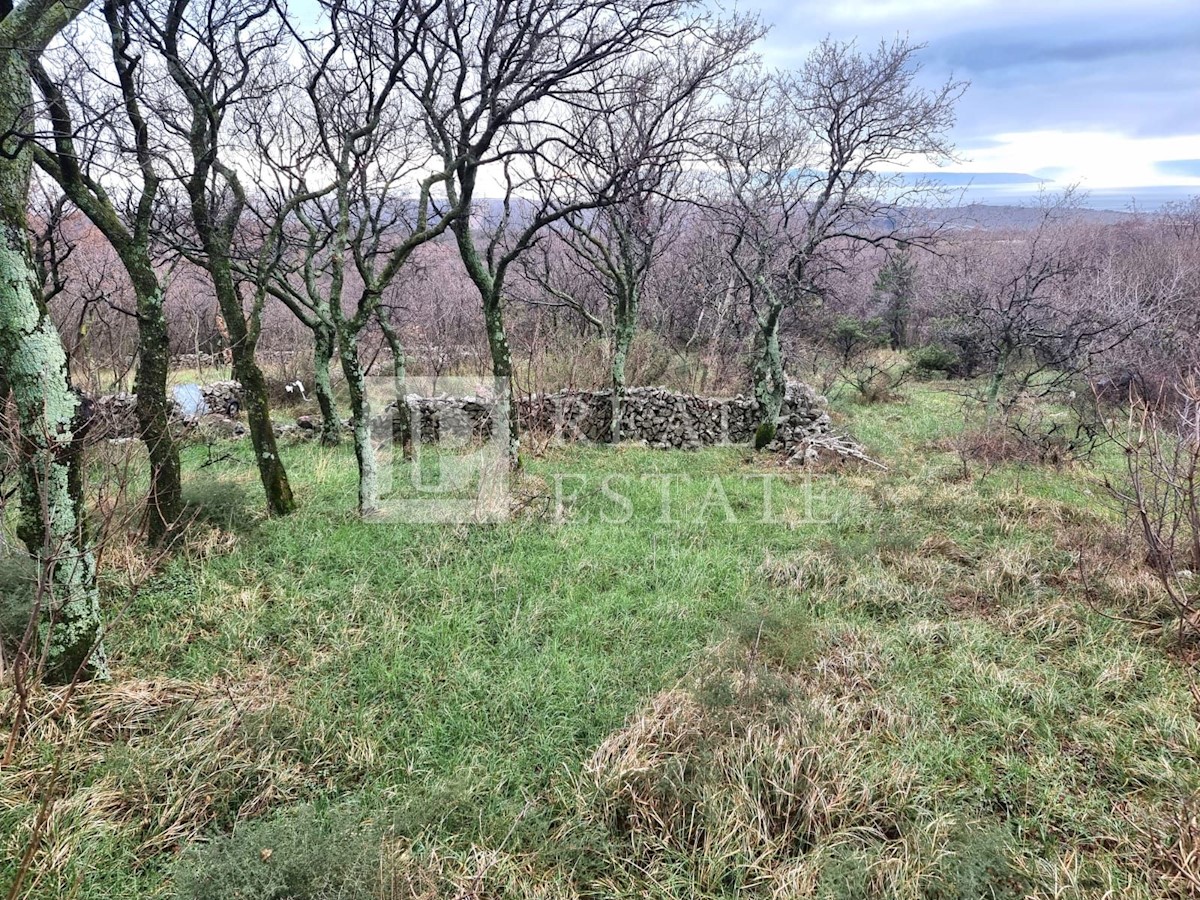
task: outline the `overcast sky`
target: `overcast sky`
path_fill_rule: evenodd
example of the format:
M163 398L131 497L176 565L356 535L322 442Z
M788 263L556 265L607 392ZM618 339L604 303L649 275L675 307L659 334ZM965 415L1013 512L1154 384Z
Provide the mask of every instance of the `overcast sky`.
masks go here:
M870 0L738 0L727 5L760 15L774 26L766 42L765 59L774 65L795 65L822 36L872 43L901 34L929 45L923 56L930 81L953 75L972 83L961 103L955 137L965 161L954 170L980 172L1021 172L1094 190L1146 186L1183 185L1200 194L1200 0Z

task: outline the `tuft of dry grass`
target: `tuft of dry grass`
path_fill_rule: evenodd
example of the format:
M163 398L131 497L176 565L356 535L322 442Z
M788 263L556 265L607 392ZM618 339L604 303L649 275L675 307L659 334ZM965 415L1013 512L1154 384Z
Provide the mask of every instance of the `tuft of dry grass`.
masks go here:
M759 570L773 586L796 591L827 591L845 585L848 575L847 568L835 554L828 550L810 550L779 559L768 556Z
M5 851L17 859L30 839L38 809L45 800L48 814L32 866L42 880L64 873L72 861L86 855L89 844L117 831L139 835L138 858L144 860L194 839L209 823L243 819L303 796L311 781L310 766L302 760L302 724L287 703L283 681L264 674L258 681L194 683L168 679L141 679L80 685L75 690L40 688L32 698L16 761L0 775L0 800L6 810L26 813L22 822L9 833Z
M1182 805L1172 821L1155 836L1151 836L1155 849L1154 862L1163 874L1165 887L1174 895L1180 897L1194 897L1200 895L1200 801L1194 798Z
M942 881L953 846L952 834L972 825L932 811L912 769L897 759L881 760L878 745L904 741L913 724L900 705L886 698L880 650L851 630L829 634L825 650L810 667L786 676L758 664L751 646L741 658L720 654L675 688L658 694L622 728L601 744L584 767L577 786L580 821L600 827L629 850L632 865L653 882L678 877L672 866L688 859L696 890L707 895L730 889L778 898L813 896L830 882L831 873L870 849L871 861L860 874L870 895L919 898L929 896ZM717 673L725 673L724 692L712 689Z

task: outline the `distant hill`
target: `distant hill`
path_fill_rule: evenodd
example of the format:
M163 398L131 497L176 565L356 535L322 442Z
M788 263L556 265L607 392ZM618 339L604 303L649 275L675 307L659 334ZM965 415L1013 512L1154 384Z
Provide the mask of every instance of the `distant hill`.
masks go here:
M1040 210L1030 205L1004 205L981 203L974 203L943 210L947 221L962 227L995 228L1014 228L1031 227L1037 224L1041 215ZM1118 224L1131 218L1133 213L1101 209L1081 208L1072 212L1072 217L1083 222L1104 225Z

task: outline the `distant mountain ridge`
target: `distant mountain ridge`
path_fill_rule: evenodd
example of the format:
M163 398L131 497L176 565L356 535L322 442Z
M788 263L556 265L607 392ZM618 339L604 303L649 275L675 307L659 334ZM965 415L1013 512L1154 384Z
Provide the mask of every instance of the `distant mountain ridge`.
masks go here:
M948 223L966 228L1023 228L1036 226L1043 212L1035 205L1006 205L991 203L971 203L955 207L950 207L937 211L945 214ZM1123 211L1082 207L1071 211L1070 216L1073 220L1100 225L1114 225L1128 220L1135 214Z

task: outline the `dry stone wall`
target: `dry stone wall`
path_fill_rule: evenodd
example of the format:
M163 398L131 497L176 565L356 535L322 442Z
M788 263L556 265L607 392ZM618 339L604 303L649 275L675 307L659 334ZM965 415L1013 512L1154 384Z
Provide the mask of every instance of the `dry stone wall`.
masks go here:
M89 434L92 439L122 439L136 437L139 432L136 415L137 394L126 392L118 392L94 398L92 409L92 423ZM230 433L238 437L246 431L244 427L238 428L231 418L237 415L241 407L241 385L235 381L227 380L199 386L205 408L203 418L230 419ZM172 419L181 429L191 426L200 417L193 415L186 415L172 397Z
M693 449L724 444L743 444L752 441L758 422L758 401L749 397L709 398L676 393L660 387L628 389L622 407L622 439L661 449ZM613 394L608 390L558 392L519 399L516 405L522 428L561 442L606 442L610 433ZM485 398L444 396L426 397L411 395L406 398L412 422L420 431L421 440L426 443L489 438L496 427L494 404ZM788 452L832 430L824 399L803 383L789 383L775 439L768 449ZM96 402L96 416L103 424L100 432L105 438L136 436L135 395L124 393L99 398ZM240 385L226 380L201 387L211 418L223 421L230 436L241 436L246 430L227 415L240 407ZM282 434L316 435L318 424L311 416L303 416L294 424L277 424L276 430ZM392 407L372 423L380 434L392 426ZM177 413L181 426L192 423Z
M189 352L173 356L171 360L172 367L177 370L182 369L229 368L231 360L228 352L206 353ZM256 360L262 365L288 366L295 361L304 359L308 354L302 351L288 350L269 350L261 348L255 351Z
M227 380L212 383L201 387L205 404L211 413L235 414L241 409L242 401L242 391L241 386L237 381Z
M756 399L739 396L728 398L708 398L675 393L661 388L636 388L626 391L621 414L622 440L641 442L658 449L695 449L705 446L748 443L752 440L758 424L759 407ZM532 397L521 404L525 428L545 433L564 441L582 440L602 443L608 439L612 417L612 393L608 390L570 391ZM786 449L812 436L828 432L831 428L825 401L806 385L791 382L788 388L773 449Z

